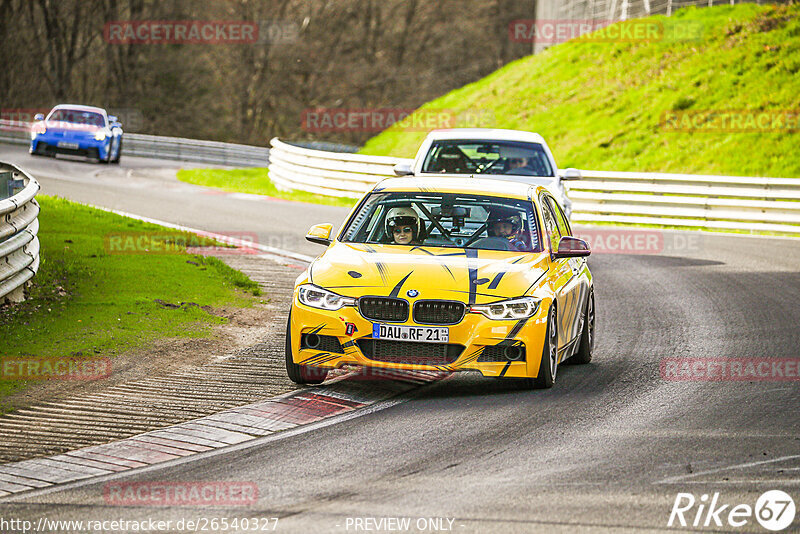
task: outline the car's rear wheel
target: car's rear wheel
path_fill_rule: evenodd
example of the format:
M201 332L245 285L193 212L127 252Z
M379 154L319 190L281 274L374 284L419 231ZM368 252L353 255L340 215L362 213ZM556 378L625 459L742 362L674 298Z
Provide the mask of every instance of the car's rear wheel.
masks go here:
M295 363L293 359L291 337L291 314L287 322L285 348L285 358L288 377L294 382L301 385L308 384L319 384L323 382L327 376L327 369L306 366Z
M567 361L572 364L587 364L591 362L595 340L595 305L593 291L589 295L586 306L586 314L578 351Z
M529 389L544 389L551 388L554 384L558 366L558 339L557 324L556 307L552 306L549 311L545 338L539 372L537 377L525 379L525 387Z

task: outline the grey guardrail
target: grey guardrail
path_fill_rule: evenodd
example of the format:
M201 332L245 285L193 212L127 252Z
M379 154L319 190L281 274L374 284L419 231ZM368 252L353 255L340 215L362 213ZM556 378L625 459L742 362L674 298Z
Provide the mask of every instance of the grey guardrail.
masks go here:
M737 230L799 234L800 230L800 178L743 177L583 170L581 180L564 182L572 203L572 221L587 223L645 224L721 230ZM408 163L412 160L389 157L329 152L297 147L275 138L271 140L272 150L270 177L279 187L333 196L358 198L380 180L393 176L393 166L398 163Z
M125 133L123 137L123 156L127 155L230 166L249 167L268 167L271 149L264 147L172 137ZM26 145L30 143L30 124L14 121L0 120L0 142Z
M36 273L40 264L38 233L39 225L38 220L39 206L35 199L40 187L34 178L14 165L0 162L0 303L8 300L21 302L25 285ZM6 198L8 191L15 194Z

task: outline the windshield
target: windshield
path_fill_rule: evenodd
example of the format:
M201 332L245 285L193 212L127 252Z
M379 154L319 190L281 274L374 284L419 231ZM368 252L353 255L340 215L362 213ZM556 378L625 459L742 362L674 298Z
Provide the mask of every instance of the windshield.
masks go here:
M450 193L391 192L387 193L373 193L365 200L342 233L344 242L376 244L392 244L412 247L421 245L441 247L534 252L541 250L537 237L539 233L537 224L530 201L497 197Z
M83 125L88 126L94 126L103 127L105 124L104 118L101 114L93 112L67 109L58 109L53 112L47 120L49 121Z
M511 141L442 140L434 142L427 154L423 166L423 173L472 174L500 174L530 176L554 176L554 171L541 144Z

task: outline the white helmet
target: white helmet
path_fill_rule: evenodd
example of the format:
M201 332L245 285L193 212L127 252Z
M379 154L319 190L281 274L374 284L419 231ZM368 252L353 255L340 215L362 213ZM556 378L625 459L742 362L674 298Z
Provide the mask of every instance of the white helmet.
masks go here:
M399 226L411 226L413 235L412 240L418 240L421 228L419 215L413 207L407 207L395 207L390 209L387 214L385 221L385 225L386 235L390 238L393 234L393 229Z

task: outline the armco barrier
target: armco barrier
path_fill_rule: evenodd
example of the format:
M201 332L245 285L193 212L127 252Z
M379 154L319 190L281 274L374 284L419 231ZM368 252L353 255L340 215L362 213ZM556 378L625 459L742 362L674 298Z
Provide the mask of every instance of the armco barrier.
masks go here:
M724 176L592 171L582 171L582 180L568 183L569 195L573 202L573 220L586 223L600 222L650 224L723 230L747 230L782 233L800 233L800 179L793 178L740 177Z
M171 137L126 133L123 136L123 157L127 155L222 165L245 167L268 167L270 148L245 145ZM19 144L30 144L30 124L0 119L0 142Z
M594 223L650 224L723 230L738 230L783 233L800 233L800 179L596 171L582 171L582 180L565 182L573 206L572 221ZM274 138L272 144L270 176L279 187L335 196L357 198L379 181L394 175L392 168L396 163L411 163L408 159L327 152L297 147Z
M409 163L413 160L376 156L367 156L356 154L320 151L301 147L285 143L277 138L273 138L270 162L270 178L277 186L288 189L297 189L332 196L358 198L380 180L394 175L393 170L394 165L402 162Z
M39 206L34 197L41 188L36 180L16 166L4 163L0 163L0 199L0 303L7 300L22 301L24 285L37 273L39 265L39 242L37 236L39 225L38 220ZM6 198L5 185L10 181L19 183L23 187L12 196Z

